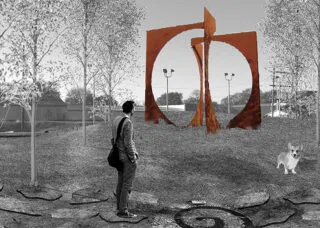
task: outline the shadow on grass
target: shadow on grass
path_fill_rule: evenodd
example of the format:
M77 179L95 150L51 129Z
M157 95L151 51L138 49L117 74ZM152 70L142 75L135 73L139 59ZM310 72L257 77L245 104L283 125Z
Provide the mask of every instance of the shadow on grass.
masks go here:
M261 184L267 184L275 181L274 176L263 168L252 162L243 160L228 156L222 155L215 155L211 157L185 157L181 160L174 163L175 168L173 167L170 169L175 169L177 173L182 173L186 171L193 174L196 173L204 175L215 176L219 178L223 182L227 182L241 186L246 185L253 182Z
M235 158L222 155L219 155L214 158L212 166L213 168L212 172L216 174L219 178L222 178L230 182L234 183L238 185L245 185L249 182L253 182L266 184L272 182L273 176L267 172L264 168L257 166L257 164L252 162L242 160Z
M311 160L303 159L305 160L301 160L298 165L302 171L312 171L316 170L317 166L317 162L319 161L315 160Z

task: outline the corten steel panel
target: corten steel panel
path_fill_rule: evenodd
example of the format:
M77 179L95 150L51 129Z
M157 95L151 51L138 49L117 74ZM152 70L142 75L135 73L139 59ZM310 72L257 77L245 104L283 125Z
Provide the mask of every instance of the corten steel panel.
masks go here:
M192 38L191 41L191 45L194 46L200 44L204 42L204 38L202 37L195 37L197 38Z
M210 40L209 40L213 35L216 31L216 23L215 19L209 12L205 7L204 9L204 37L205 39L208 38L208 42L212 41Z
M164 119L167 124L174 124L163 114L158 106L155 101L152 89L152 73L155 61L159 53L166 43L171 39L182 32L194 29L203 29L203 23L196 23L194 24L184 25L154 30L147 31L147 50L146 57L147 55L146 62L146 81L145 104L145 121L153 121L158 124L160 118Z
M200 99L197 106L196 113L191 121L188 126L201 126L203 123L203 69L202 65L203 61L203 56L202 51L203 53L203 48L201 44L194 44L196 45L192 45L192 48L196 57L198 63L200 79Z
M260 92L259 82L258 63L257 41L256 32L246 32L242 33L239 33L223 35L213 36L211 41L218 41L226 43L231 45L238 49L244 56L249 64L251 70L252 76L252 89L250 97L246 105L243 110L228 123L227 128L233 128L237 127L245 129L256 129L260 126L261 122ZM204 42L204 38L202 37L192 38L192 45Z
M236 116L231 120L227 126L227 128L233 128L237 127L245 129L256 129L260 126L261 122L260 92L259 83L258 60L257 43L257 39L256 32L246 32L242 33L237 33L233 34L223 35L214 36L212 40L224 42L233 46L236 48L244 55L250 66L251 71L252 75L252 88L251 95L244 109Z
M209 76L208 71L208 67L209 49L211 40L213 36L213 34L216 30L216 25L215 18L210 14L206 8L204 8L204 41L205 57L204 55L205 61L205 106L206 124L207 134L213 134L217 132L217 129L220 129L221 127L215 115L209 88L209 82L208 78Z

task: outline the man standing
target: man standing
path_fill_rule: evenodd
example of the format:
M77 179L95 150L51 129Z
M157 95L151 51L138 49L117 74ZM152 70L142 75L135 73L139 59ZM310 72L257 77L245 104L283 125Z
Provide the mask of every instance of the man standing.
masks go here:
M116 117L113 122L112 127L112 133L113 139L113 143L117 136L117 129L122 119L125 118L120 133L120 135L116 143L119 150L119 158L123 165L123 169L118 172L118 182L116 192L118 216L126 218L132 218L138 216L128 211L128 205L129 195L131 192L133 180L135 176L137 165L138 154L136 150L135 144L133 140L134 136L133 129L133 125L131 121L131 117L135 111L134 102L132 101L126 101L122 106L123 114Z

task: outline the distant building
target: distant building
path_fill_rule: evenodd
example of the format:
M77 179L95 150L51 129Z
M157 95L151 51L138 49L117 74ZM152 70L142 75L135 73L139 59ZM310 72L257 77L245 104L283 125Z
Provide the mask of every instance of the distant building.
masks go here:
M47 96L42 96L37 103L37 108L36 119L39 121L61 121L66 119L67 113L67 105L60 97L49 95L45 95Z

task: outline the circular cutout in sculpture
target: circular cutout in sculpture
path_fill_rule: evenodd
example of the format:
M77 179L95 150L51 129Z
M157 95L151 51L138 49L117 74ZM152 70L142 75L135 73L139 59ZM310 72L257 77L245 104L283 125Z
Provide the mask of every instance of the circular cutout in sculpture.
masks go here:
M157 57L162 48L167 44L169 40L183 32L194 29L204 29L204 37L192 38L191 45L195 51L200 71L200 80L203 80L201 74L203 73L202 48L201 43L204 43L204 67L205 115L207 134L212 133L216 133L221 126L217 120L215 114L211 99L208 75L208 66L209 46L211 41L218 41L226 43L238 49L246 59L249 64L252 75L252 89L248 102L242 111L229 122L227 128L257 129L260 125L261 121L260 97L258 64L257 41L256 32L249 32L220 35L213 35L216 30L216 23L214 18L205 7L204 12L204 22L200 23L171 27L153 30L147 32L147 47L146 70L145 115L145 120L159 123L159 119L163 119L168 124L176 125L168 119L161 111L155 100L151 84L153 67ZM196 115L189 126L200 126L201 124L199 113L203 111L199 102Z

